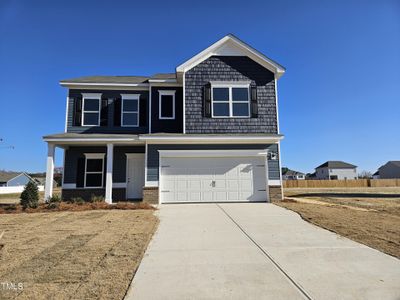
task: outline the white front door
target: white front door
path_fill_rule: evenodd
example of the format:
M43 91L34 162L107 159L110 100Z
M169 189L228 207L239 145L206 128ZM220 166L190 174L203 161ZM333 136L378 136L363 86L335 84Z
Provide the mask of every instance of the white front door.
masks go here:
M206 202L267 201L266 184L265 158L261 157L166 157L162 159L161 170L161 203L186 202Z
M134 154L127 154L127 188L126 195L127 199L141 199L143 196L143 188L145 180L145 153L136 153Z

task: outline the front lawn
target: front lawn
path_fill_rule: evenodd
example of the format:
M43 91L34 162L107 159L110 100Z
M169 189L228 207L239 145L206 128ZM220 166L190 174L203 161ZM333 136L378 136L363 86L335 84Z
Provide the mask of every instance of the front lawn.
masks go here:
M6 214L2 214L0 218L0 235L4 230L4 235L0 242L3 246L0 250L0 299L91 299L95 298L108 299L122 299L126 292L140 262L146 248L157 226L158 221L153 210L101 210L74 212L67 211L63 212Z
M290 200L278 202L276 204L294 211L300 214L305 220L349 238L396 257L400 259L400 188L343 188L311 189L284 189L285 197L290 198Z

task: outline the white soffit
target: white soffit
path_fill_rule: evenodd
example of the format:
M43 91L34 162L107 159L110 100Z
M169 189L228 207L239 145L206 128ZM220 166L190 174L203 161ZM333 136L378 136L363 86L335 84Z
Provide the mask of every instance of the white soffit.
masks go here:
M275 74L276 78L278 78L284 74L285 68L280 65L267 57L253 48L232 35L228 35L218 41L199 53L176 68L176 73L185 72L189 70L210 57L214 55L221 56L246 56L258 63Z

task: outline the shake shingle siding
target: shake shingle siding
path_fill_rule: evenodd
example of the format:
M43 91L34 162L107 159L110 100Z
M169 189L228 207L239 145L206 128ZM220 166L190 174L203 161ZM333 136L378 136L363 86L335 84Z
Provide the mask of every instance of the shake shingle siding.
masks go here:
M274 74L249 58L240 56L212 56L185 73L185 103L186 133L273 133L277 133L277 122L276 111ZM207 118L203 116L203 88L211 81L251 81L251 85L257 85L258 114L258 118Z

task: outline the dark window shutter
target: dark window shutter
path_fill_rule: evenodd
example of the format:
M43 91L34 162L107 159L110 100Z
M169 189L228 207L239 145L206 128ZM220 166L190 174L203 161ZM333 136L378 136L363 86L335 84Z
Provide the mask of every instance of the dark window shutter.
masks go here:
M205 87L204 85L204 106L203 111L204 117L211 117L211 87L210 85L206 85Z
M75 97L74 100L74 111L73 122L73 126L81 126L82 120L82 97Z
M76 186L79 187L84 187L85 166L85 159L84 157L80 157L79 159L78 157L77 166L76 182Z
M121 107L122 99L120 98L116 98L114 101L114 126L121 126Z
M139 104L140 106L139 111L140 109L139 122L139 126L141 127L145 127L147 124L148 115L147 112L147 101L144 101L144 99L139 99Z
M108 124L108 99L101 99L101 111L100 122L100 126L107 126Z
M257 87L255 86L251 86L251 117L253 118L257 118L258 116L258 109L257 92Z

